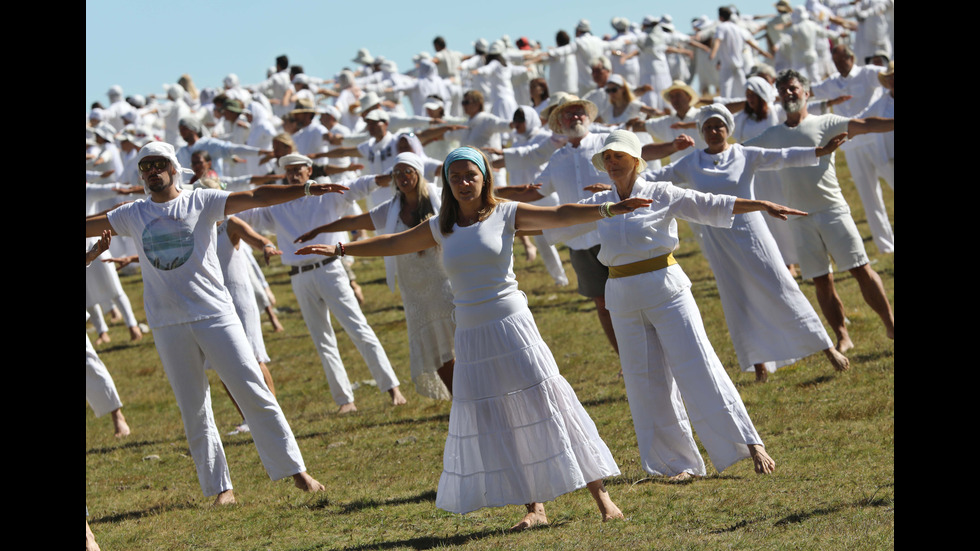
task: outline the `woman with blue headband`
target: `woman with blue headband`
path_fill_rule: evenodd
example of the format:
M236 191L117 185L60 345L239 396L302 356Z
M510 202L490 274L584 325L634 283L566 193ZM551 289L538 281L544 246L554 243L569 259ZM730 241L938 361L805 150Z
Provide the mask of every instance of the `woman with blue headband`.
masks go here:
M525 504L528 513L511 530L520 530L548 522L543 503L576 489L587 486L598 506L603 521L624 517L604 488L603 478L619 474L618 466L568 382L561 376L552 353L542 339L513 272L513 244L515 232L562 227L627 213L651 203L641 197L598 205L567 204L549 207L500 200L493 195L493 174L486 156L477 149L462 147L451 152L444 161L442 203L439 214L409 230L335 246L313 245L297 250L298 254L385 256L411 253L439 245L443 248L443 262L453 287L456 326L453 401L436 506L450 512L465 513L485 507Z

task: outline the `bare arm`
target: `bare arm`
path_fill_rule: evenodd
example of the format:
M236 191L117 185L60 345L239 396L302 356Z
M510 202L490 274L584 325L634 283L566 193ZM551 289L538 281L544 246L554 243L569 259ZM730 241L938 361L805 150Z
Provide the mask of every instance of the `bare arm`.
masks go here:
M111 241L111 231L106 230L102 232L100 239L86 252L86 267L106 250L107 250Z
M360 256L394 256L420 251L438 245L431 232L430 224L422 223L403 232L376 236L343 245L345 255ZM322 245L314 244L297 249L296 254L318 254L326 256L336 256L341 253L336 245Z
M795 215L806 216L808 213L767 201L737 198L734 205L733 214L739 214L757 211L764 211L776 218L783 220L787 220L789 215Z
M669 156L678 151L694 146L694 140L689 136L681 134L671 142L656 143L644 145L641 151L641 155L643 159L649 161L658 159Z
M369 212L364 212L358 215L348 215L327 224L322 225L307 232L296 238L295 243L304 243L323 233L346 231L365 230L376 230Z
M233 244L237 248L239 240L243 240L249 245L254 248L262 250L267 267L269 265L270 257L281 255L282 251L277 248L272 242L257 232L248 224L236 217L232 216L225 223L229 224L227 231L228 237L232 239Z
M557 228L596 221L603 217L601 205L590 205L575 203L571 203L547 207L518 203L515 222L516 228L522 231L530 231L553 228ZM612 205L609 210L612 215L624 214L652 204L652 199L633 197Z
M863 119L854 118L849 121L847 133L851 137L867 133L880 133L894 131L894 118L868 117Z
M541 184L526 184L515 186L503 186L494 188L494 194L499 197L513 201L528 202L532 202L543 198L545 196L537 191L541 186Z
M230 193L226 201L224 215L231 215L248 209L269 206L286 202L306 196L306 184L294 184L292 185L272 185L262 186L255 189ZM350 188L337 184L327 184L311 183L309 187L309 195L319 196L331 192L342 193Z

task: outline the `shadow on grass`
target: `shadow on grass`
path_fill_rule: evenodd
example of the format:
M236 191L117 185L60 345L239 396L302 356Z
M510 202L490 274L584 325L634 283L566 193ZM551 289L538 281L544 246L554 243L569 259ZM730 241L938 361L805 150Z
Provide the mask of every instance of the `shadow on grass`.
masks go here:
M886 359L894 356L894 349L880 349L858 355L849 356L853 366L853 362L872 362Z
M199 509L200 505L190 501L185 502L155 505L144 510L124 512L90 519L89 523L92 525L108 523L113 523L142 518L146 516L173 511L188 509Z
M416 504L430 502L434 503L436 498L436 491L430 490L413 496L409 496L376 500L375 499L359 500L344 504L341 504L339 514L349 514L358 512L364 510L387 506L411 504Z
M615 477L604 480L604 485L609 486L624 486L629 490L638 485L645 484L655 484L669 486L680 486L694 484L703 484L715 481L728 481L741 480L744 478L739 476L716 473L699 478L693 478L682 481L671 481L669 477L665 475L661 476L653 475L638 479L633 479L625 477Z
M104 454L125 449L137 448L147 446L154 446L161 445L172 442L172 440L154 441L141 440L139 441L132 441L113 446L98 448L93 448L86 451L86 455L97 454Z
M602 398L581 401L581 404L586 407L594 407L623 402L627 402L626 394L616 396L609 396Z
M347 547L331 547L331 548L316 546L303 548L295 551L308 551L329 549L339 551L349 551L395 549L408 548L419 550L427 549L453 547L465 544L472 541L500 535L500 530L484 530L465 534L443 537L422 537Z
M847 509L873 507L885 507L894 506L894 500L889 497L877 497L877 489L875 494L850 504L843 503L835 506L815 508L811 510L792 513L779 519L772 523L772 527L782 527L805 522L813 518L839 513ZM766 522L765 518L755 520L742 520L731 526L711 532L715 534L730 533L761 522ZM890 487L894 484L888 484L881 487Z

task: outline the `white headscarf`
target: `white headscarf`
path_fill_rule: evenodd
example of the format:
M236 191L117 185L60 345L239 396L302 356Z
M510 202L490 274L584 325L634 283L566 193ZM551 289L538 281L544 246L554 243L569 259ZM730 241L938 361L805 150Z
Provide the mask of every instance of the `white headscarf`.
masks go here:
M747 80L746 88L757 95L767 104L771 106L775 99L775 91L773 87L769 82L762 78L754 75Z
M699 134L702 134L702 127L705 122L711 118L717 117L722 119L727 129L729 135L732 135L734 128L734 118L730 111L722 103L712 103L700 109L697 119L697 129Z
M152 141L143 146L138 152L136 162L138 163L147 157L156 156L167 158L176 171L174 183L179 186L183 185L185 175L189 177L195 176L193 170L181 166L177 159L174 148L170 143L159 141Z

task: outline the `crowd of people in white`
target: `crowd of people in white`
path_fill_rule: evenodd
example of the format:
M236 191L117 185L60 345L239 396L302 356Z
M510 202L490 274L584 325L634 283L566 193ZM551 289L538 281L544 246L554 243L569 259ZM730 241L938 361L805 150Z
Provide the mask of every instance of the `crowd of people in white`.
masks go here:
M651 237L676 235L675 216L688 221L714 272L740 367L764 382L777 368L822 350L836 370L847 370L852 343L833 281L834 269L855 275L865 300L894 339L892 308L870 263L835 174L834 155L844 154L878 253L894 254L894 233L882 195L880 179L894 190L894 0L778 0L769 14L744 14L730 4L680 30L670 16L612 17L606 34L583 18L548 45L523 37L477 38L470 53L455 51L439 36L404 69L363 47L336 75L308 75L297 62L281 54L262 82L244 83L229 73L219 86L199 86L186 74L162 93L125 93L117 84L108 88L107 101L92 104L86 123L86 216L91 225L87 235L86 311L97 338L88 344L88 400L98 417L111 411L117 437L130 434L114 384L95 351L110 340L109 323L123 321L135 342L151 329L182 409L206 394L172 378L189 376L172 365L183 360L161 346L177 347L191 338L172 329L213 315L161 315L160 294L177 292L177 300L198 300L203 288L223 280L244 332L250 359L248 380L264 382L269 392L256 395L221 377L244 419L231 433L249 432L249 416L263 423L260 434L287 434L286 461L271 459L275 445L255 439L271 477L294 476L305 491L323 488L309 477L277 403L262 336L261 315L281 332L273 295L255 253L281 256L341 415L357 408L329 318L337 317L394 406L406 403L397 375L360 308L365 299L354 272L351 244L370 234L393 235L414 229L451 208L460 208L458 231L502 208L485 199L467 221L467 196L451 178L451 167L467 166L504 201L556 210L569 203L600 204L598 228L570 233L519 209L499 222L533 230L513 234L531 263L540 258L557 286L571 283L560 253L567 247L579 293L595 301L601 328L622 362L645 469L673 477L704 476L704 465L695 447L682 465L663 465L654 448L694 445L689 434L654 435L648 419L669 414L687 422L679 396L663 395L676 411L647 409L642 394L659 376L638 375L636 348L658 349L654 343L638 344L628 298L618 295L622 278L662 274L644 283L661 287L665 299L690 285L665 251L663 265L622 268L604 218L633 219L650 204L625 201L649 193L651 182L668 181L685 193L671 191L669 223ZM389 286L401 290L408 322L412 380L420 397L446 399L474 394L468 359L453 378L455 356L468 357L453 312L462 310L458 274L440 258L443 236L385 262ZM217 495L216 504L234 501L227 472L204 472L200 456L221 448L213 426L186 414L187 435L205 433L212 451L192 449L205 495ZM746 434L718 434L745 448L725 452L719 468L751 455L760 473L775 468L742 407L738 422L751 428ZM177 271L182 266L204 272L212 281L181 291L150 284L147 271ZM138 321L117 274L143 273L148 320ZM189 196L206 198L166 213L128 207ZM154 216L203 224L210 238L149 221ZM703 384L738 395L708 358ZM528 514L517 529L542 522L544 497L528 496ZM615 506L591 480L586 480L606 518L618 518ZM703 199L699 192L766 203L749 207ZM794 277L815 281L817 309L803 296ZM203 349L207 361L227 371L227 352ZM257 400L280 412L266 420L255 413ZM612 151L634 159L622 175ZM837 342L827 333L815 311L821 311ZM693 206L674 206L686 192ZM595 472L614 475L615 463ZM686 400L698 390L682 388Z

